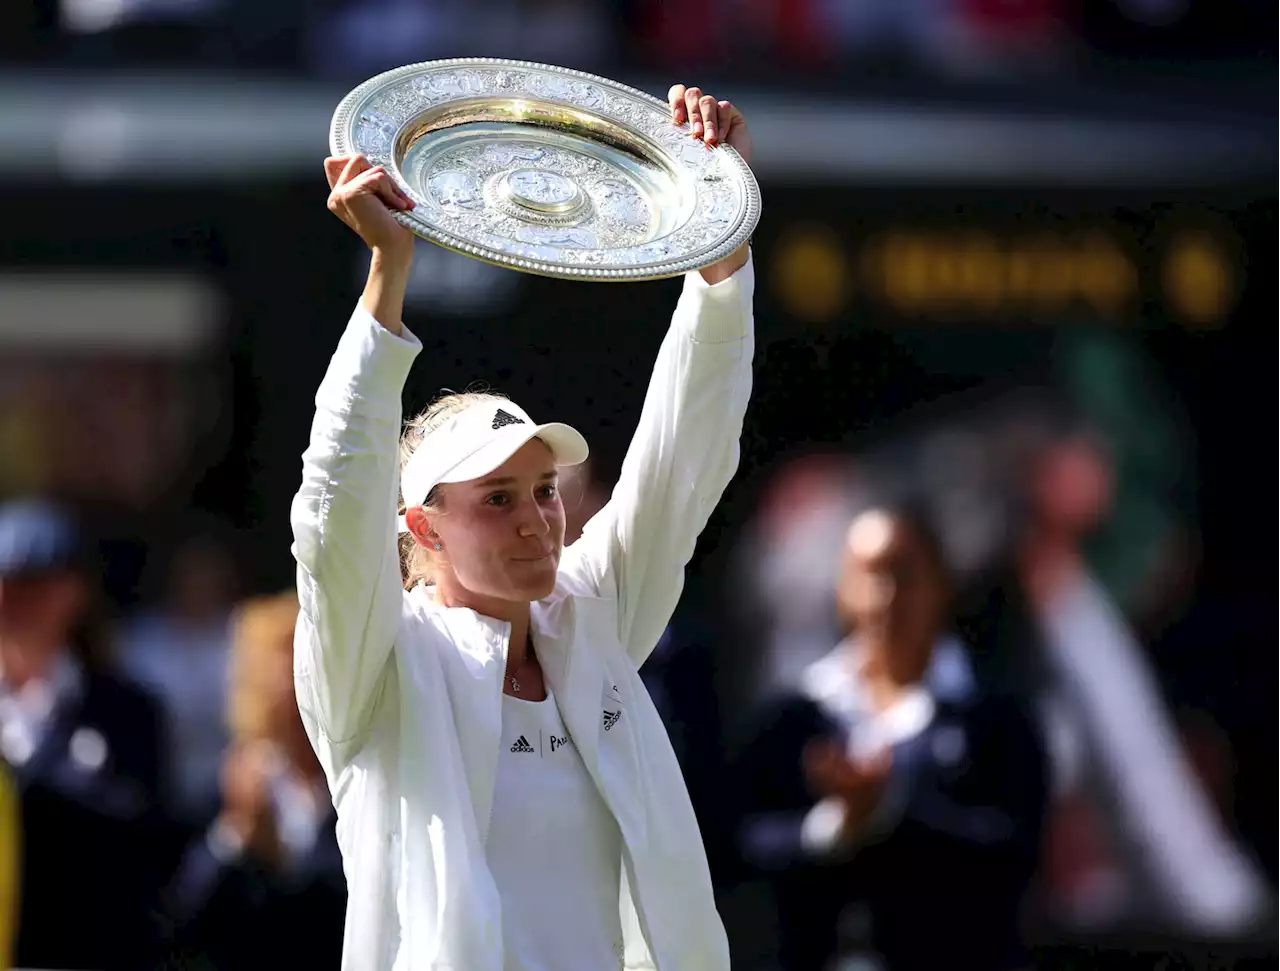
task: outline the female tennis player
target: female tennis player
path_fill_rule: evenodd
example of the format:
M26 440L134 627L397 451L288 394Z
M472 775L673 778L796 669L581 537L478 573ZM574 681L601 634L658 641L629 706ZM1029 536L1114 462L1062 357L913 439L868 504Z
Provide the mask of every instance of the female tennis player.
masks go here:
M588 458L584 437L563 423L540 424L507 398L472 394L445 397L402 427L401 388L422 344L400 321L414 241L388 211L412 207L384 171L354 156L326 160L330 208L373 250L368 283L323 379L292 518L301 607L295 656L296 689L304 723L331 786L349 889L343 965L349 971L582 971L655 967L664 971L720 971L730 966L725 934L716 911L701 837L667 733L637 674L675 609L695 541L738 465L738 441L751 386L753 273L748 247L687 278L654 369L643 411L612 498L567 549L558 476ZM691 123L693 137L750 154L746 122L734 106L678 84L668 93L674 124Z

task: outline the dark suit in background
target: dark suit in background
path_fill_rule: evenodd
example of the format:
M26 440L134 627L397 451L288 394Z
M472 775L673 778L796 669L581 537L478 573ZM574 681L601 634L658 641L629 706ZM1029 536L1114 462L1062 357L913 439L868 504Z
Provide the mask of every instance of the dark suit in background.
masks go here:
M294 967L311 971L337 971L341 962L347 888L335 831L336 815L330 808L322 820L312 847L286 864L269 864L220 841L216 829L196 837L189 846L165 894L165 957L160 967L184 971L274 971Z
M1017 927L1020 905L1037 865L1047 793L1045 759L1036 731L1020 704L1003 695L981 692L969 678L945 678L935 663L924 679L937 707L932 720L919 734L893 745L891 777L867 840L836 858L819 857L804 847L802 821L817 801L808 791L802 767L803 750L815 738L843 739L847 729L826 707L807 695L784 699L770 711L742 754L738 771L744 814L738 832L744 858L773 883L781 927L780 954L785 971L820 971L841 947L840 917L853 902L862 904L870 921L859 936L891 971L961 967L978 971L1010 971L1030 964Z
M150 957L152 917L172 838L160 812L163 735L158 704L142 690L107 674L90 670L67 657L59 669L53 704L39 736L39 742L26 759L5 758L21 799L20 919L14 961L19 967L136 971Z

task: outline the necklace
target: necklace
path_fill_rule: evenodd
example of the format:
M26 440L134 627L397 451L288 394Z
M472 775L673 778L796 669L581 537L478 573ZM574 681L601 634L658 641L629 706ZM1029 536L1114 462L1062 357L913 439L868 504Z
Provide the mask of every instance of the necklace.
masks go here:
M513 692L518 693L522 690L521 684L516 675L513 673L507 676ZM531 634L527 637L526 644L526 659L533 654L533 644Z

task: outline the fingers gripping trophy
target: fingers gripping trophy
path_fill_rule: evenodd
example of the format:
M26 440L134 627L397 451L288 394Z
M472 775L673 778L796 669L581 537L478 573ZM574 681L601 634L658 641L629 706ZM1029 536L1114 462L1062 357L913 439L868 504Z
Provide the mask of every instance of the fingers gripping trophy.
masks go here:
M751 387L754 273L748 242L761 212L747 123L732 102L677 84L664 102L606 79L544 65L485 59L419 63L375 77L352 92L335 112L326 169L330 208L372 251L368 281L321 383L300 487L291 510L301 609L296 634L294 683L304 724L332 791L349 890L343 968L407 971L520 971L658 967L666 971L724 971L730 964L699 832L669 739L638 675L676 606L695 541L737 467L739 437ZM589 457L584 436L496 394L447 395L405 420L400 393L422 344L400 319L417 237L513 270L574 280L625 282L683 275L683 288L655 363L642 414L611 498L567 547L559 477Z

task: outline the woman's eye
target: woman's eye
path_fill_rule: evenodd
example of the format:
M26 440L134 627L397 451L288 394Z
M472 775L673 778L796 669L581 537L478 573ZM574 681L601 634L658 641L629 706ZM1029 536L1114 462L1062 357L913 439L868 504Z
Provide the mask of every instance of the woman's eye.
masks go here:
M508 504L510 500L506 493L498 493L490 496L486 499L486 504L494 506L504 506Z
M539 494L542 499L552 499L558 494L558 486L554 484L543 485L539 490Z

